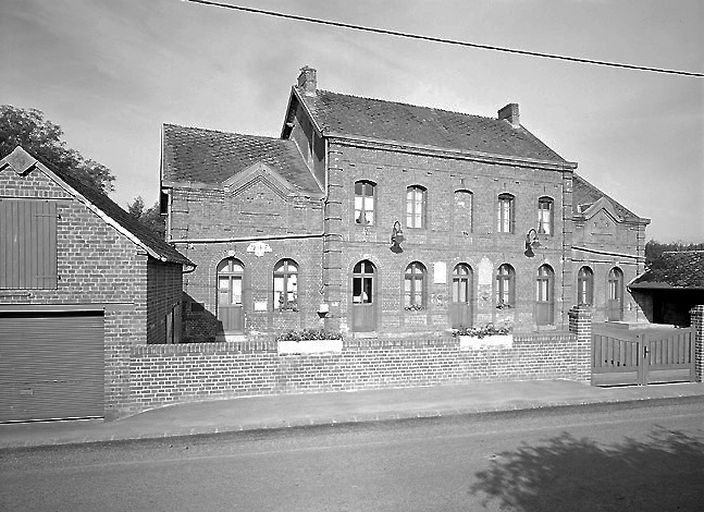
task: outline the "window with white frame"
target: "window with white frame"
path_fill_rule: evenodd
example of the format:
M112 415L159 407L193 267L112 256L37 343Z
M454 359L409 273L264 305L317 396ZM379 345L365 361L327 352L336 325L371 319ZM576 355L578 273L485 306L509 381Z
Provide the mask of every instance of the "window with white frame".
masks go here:
M275 266L273 276L273 306L274 310L287 311L298 311L298 305L297 298L298 292L297 288L298 266L292 259L283 259Z
M553 235L553 208L554 202L552 198L546 197L541 197L538 201L538 233L542 234Z
M425 283L426 269L424 265L418 262L413 262L407 266L404 276L404 306L406 310L420 310L424 309L426 301L425 292Z
M514 196L510 194L500 194L498 197L497 226L497 231L501 233L514 233Z
M427 190L421 186L415 185L407 188L406 200L407 208L406 226L410 228L424 228L426 221L425 217L426 213L426 204Z
M496 307L499 309L510 308L515 305L515 272L512 266L508 264L504 264L499 267L496 276Z
M375 184L369 181L356 181L355 186L354 211L355 224L364 225L373 225L375 220L374 216L375 198Z

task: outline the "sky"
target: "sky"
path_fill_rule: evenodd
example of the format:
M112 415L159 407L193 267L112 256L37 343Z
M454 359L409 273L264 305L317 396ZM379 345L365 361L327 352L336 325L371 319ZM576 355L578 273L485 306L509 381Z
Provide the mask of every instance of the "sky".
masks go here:
M117 178L111 197L123 207L140 194L148 205L158 198L161 126L168 123L256 135L279 137L291 86L305 64L317 69L320 89L495 117L498 109L510 102L520 103L521 123L567 160L579 162L578 173L638 215L652 219L646 238L661 241L704 242L704 78L660 74L535 58L366 33L205 6L177 0L0 0L0 103L42 110L48 119L62 126L68 145L109 167ZM704 72L704 3L699 0L446 0L222 0L233 4L476 43L662 68Z

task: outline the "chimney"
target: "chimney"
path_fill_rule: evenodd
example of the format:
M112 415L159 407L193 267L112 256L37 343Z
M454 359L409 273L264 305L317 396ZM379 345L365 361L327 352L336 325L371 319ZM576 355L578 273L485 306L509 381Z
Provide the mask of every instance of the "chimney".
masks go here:
M498 111L498 120L506 120L515 128L520 127L519 106L517 103L509 103Z
M304 67L300 69L301 72L298 78L298 87L304 95L309 96L315 96L317 87L317 79L316 70L308 66L304 66Z

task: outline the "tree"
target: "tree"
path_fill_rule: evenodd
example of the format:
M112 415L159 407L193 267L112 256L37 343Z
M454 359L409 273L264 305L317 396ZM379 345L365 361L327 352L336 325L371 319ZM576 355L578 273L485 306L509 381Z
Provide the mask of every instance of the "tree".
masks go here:
M646 265L650 265L653 261L658 259L664 251L681 251L704 250L704 243L687 243L683 242L661 243L654 240L649 240L645 246L645 251Z
M158 238L163 239L165 238L165 225L164 220L160 213L160 206L158 201L152 206L145 210L145 206L143 198L141 196L137 196L132 203L128 203L128 212L139 220L142 224L153 232Z
M46 119L40 110L18 108L11 105L0 105L0 158L7 155L19 145L44 163L55 169L99 190L104 193L112 192L114 177L109 168L91 159L87 159L76 150L67 147L66 142L62 140L63 132L60 126Z

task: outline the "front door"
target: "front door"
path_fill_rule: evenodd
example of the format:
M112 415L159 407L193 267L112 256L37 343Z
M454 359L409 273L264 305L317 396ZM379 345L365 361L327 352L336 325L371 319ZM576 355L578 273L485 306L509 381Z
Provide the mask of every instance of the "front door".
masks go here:
M221 322L224 333L244 333L244 317L242 305L242 299L244 272L244 268L241 262L233 258L230 258L222 261L218 267L217 277L218 295L218 320Z
M539 268L536 280L536 324L540 326L545 325L550 325L554 324L554 272L549 266L544 265Z
M623 274L620 269L614 268L609 272L608 279L607 314L607 319L610 321L618 321L622 320L623 314Z
M375 282L375 269L373 264L367 260L357 263L353 269L352 286L352 330L358 332L365 332L374 331L376 327Z
M451 328L458 329L465 327L470 327L473 325L472 302L473 277L471 268L465 264L459 264L453 269L452 284L452 302L450 306L450 314Z

